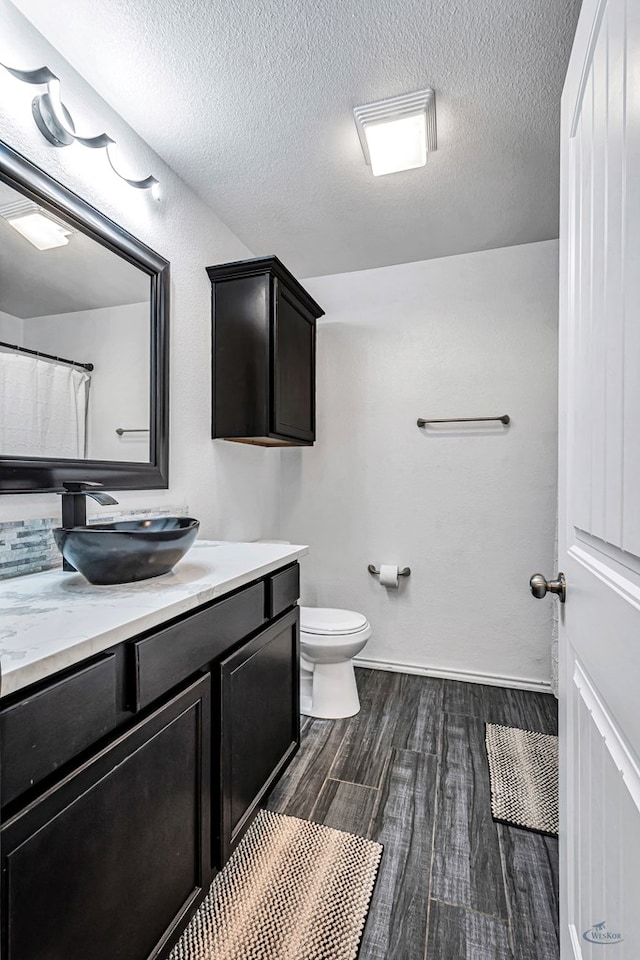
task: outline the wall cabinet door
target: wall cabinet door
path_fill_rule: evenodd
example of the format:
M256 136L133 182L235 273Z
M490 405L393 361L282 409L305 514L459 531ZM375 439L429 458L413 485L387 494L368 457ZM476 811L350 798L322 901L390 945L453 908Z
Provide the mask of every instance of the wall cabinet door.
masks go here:
M210 716L210 680L208 676L197 680L3 825L1 836L2 882L2 958L10 960L146 960L166 954L173 933L198 902L211 881L210 830Z
M275 312L273 330L274 402L272 431L277 434L310 442L315 439L315 344L316 328L315 319L280 282L276 279Z
M297 606L244 645L219 665L220 695L220 798L216 861L221 868L250 824L264 795L280 775L299 747L300 737L299 712L299 651L298 610Z

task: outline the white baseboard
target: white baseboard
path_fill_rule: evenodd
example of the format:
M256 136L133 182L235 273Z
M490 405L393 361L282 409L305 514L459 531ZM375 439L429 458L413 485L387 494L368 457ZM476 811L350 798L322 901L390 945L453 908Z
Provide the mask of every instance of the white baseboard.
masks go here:
M548 693L552 692L551 682L494 674L458 670L451 668L445 669L428 667L421 665L378 660L373 660L356 657L353 662L355 666L392 672L397 672L441 678L465 682L476 683Z

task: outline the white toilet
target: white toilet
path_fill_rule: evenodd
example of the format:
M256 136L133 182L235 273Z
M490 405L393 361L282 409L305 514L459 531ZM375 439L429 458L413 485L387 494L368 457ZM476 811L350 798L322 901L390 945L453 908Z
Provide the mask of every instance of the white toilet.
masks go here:
M371 626L364 615L348 610L300 606L300 709L302 714L316 718L333 719L351 717L359 712L360 704L352 660L365 646L372 633Z

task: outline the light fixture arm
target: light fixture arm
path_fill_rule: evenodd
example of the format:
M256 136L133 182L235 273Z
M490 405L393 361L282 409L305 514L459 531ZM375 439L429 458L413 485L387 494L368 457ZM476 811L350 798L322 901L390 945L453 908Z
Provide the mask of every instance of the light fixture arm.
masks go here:
M139 180L129 178L122 174L114 163L111 149L116 143L106 132L93 137L83 137L77 134L72 117L61 98L61 83L58 77L46 66L32 70L19 70L0 62L0 66L17 79L25 83L37 85L46 85L46 92L37 95L32 102L32 109L34 120L40 132L47 141L57 147L67 146L75 142L92 149L105 149L110 166L116 175L134 189L150 190L157 197L159 181L151 175Z

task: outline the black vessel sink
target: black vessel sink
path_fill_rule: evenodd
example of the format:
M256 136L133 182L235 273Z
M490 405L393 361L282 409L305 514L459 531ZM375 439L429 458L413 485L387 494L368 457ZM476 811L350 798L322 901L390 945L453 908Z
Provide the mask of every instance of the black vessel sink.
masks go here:
M195 541L199 527L199 521L186 517L162 517L153 519L127 520L67 528L57 528L53 530L54 539L64 558L92 584L100 585L124 583L148 579L168 573L187 552Z

